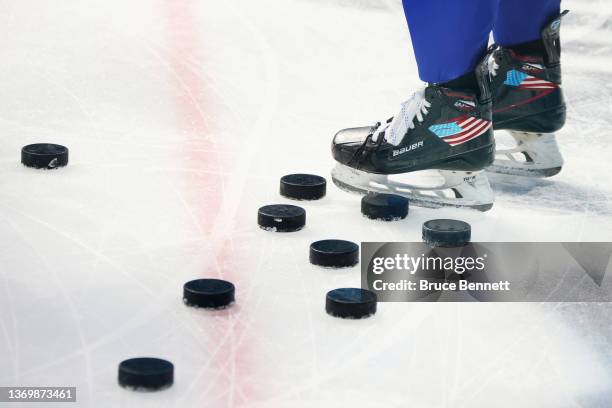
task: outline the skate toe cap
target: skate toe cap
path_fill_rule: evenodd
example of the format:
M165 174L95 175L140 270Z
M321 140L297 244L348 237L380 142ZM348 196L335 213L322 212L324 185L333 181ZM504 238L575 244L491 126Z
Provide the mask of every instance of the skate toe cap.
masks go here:
M353 159L360 148L361 144L357 143L350 143L346 144L334 144L332 148L332 154L334 159L339 162L343 164L349 164Z
M337 132L333 139L333 145L356 144L361 144L364 142L368 135L373 133L377 129L373 126L365 126L363 127L359 127L343 129Z
M360 150L369 135L373 133L376 128L372 126L366 126L364 127L359 127L340 130L334 137L332 145L332 153L335 160L343 164L350 164L354 158L356 153Z

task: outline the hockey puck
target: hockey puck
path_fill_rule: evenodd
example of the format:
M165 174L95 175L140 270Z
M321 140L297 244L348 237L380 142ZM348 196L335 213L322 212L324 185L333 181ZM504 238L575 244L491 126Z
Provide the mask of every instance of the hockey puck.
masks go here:
M469 224L460 220L444 219L427 220L423 225L422 230L422 238L425 243L431 246L438 247L455 247L467 245L470 241L471 235L471 228Z
M37 143L24 146L21 151L21 163L28 167L40 169L52 169L62 167L68 165L68 149L64 146L55 144L43 143Z
M342 240L328 239L330 240L322 240L314 242L310 245L310 253L309 258L311 264L326 267L338 268L345 267L350 267L356 265L359 261L359 246L353 242Z
M369 193L363 197L361 203L361 211L363 215L371 219L390 221L402 219L406 218L408 213L409 203L407 198L397 195L389 194Z
M376 294L368 290L357 288L339 288L328 292L326 296L326 312L330 315L343 318L353 318L358 319L370 316L376 313L377 299Z
M146 357L134 358L123 361L119 364L118 383L123 387L144 391L155 391L167 388L173 384L174 376L174 367L172 363L162 359Z
M197 279L185 283L183 289L183 299L185 304L189 306L213 309L225 308L233 303L235 299L235 288L232 283L224 280L216 279Z
M291 174L283 176L280 180L280 194L285 197L298 200L316 200L325 196L326 192L326 179L320 176L308 174Z
M259 208L258 213L258 224L262 229L279 232L292 232L300 230L304 227L306 218L306 213L304 209L298 206L290 205L277 204L275 205L269 205Z

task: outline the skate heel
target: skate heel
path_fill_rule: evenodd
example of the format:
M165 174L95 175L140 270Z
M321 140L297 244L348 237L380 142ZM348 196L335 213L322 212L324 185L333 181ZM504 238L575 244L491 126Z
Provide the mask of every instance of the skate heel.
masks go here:
M566 119L566 108L564 104L556 108L535 113L530 115L518 117L507 120L501 120L494 125L496 129L503 129L537 133L551 133L559 130L564 126Z
M494 144L489 144L454 157L449 158L444 164L438 167L440 170L463 171L479 171L491 165L495 158L495 148Z
M533 132L544 133L552 133L559 130L564 126L566 119L566 107L564 103L563 105L555 109L544 112L538 116L538 117L534 122L534 127Z
M537 133L513 131L508 131L514 139L517 145L511 148L497 150L495 161L487 170L493 172L512 175L544 177L550 177L558 174L561 170L564 162L558 147L554 133Z

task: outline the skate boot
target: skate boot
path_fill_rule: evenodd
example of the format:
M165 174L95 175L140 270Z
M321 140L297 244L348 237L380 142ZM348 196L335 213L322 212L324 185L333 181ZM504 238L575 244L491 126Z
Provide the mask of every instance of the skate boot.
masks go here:
M493 112L494 130L507 130L517 144L511 148L501 148L499 139L494 163L487 171L524 176L549 177L559 173L564 163L556 142L554 132L560 129L565 123L566 109L561 87L560 46L559 30L561 19L568 11L564 12L545 26L542 31L540 50L529 50L523 55L514 49L492 46L489 63L492 80Z
M345 129L338 132L333 139L332 154L337 163L332 173L333 182L342 189L364 194L368 192L392 193L408 197L413 204L429 207L451 206L456 207L467 207L485 211L492 207L494 196L483 169L493 163L494 153L488 67L486 61L477 67L476 75L480 92L458 90L436 85L429 85L415 93L410 99L403 103L399 113L388 121L370 126ZM407 184L402 178L410 179Z

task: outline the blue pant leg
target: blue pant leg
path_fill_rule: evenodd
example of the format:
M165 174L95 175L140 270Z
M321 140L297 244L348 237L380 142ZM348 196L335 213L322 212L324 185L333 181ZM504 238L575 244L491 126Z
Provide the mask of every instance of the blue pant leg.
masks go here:
M493 30L495 42L503 46L510 46L535 40L540 39L540 32L544 24L560 13L560 0L500 0L498 13L493 26Z
M452 80L473 70L483 55L487 45L489 34L492 28L499 0L403 0L403 6L410 33L421 80L431 83L437 83ZM531 0L536 2L541 0Z

